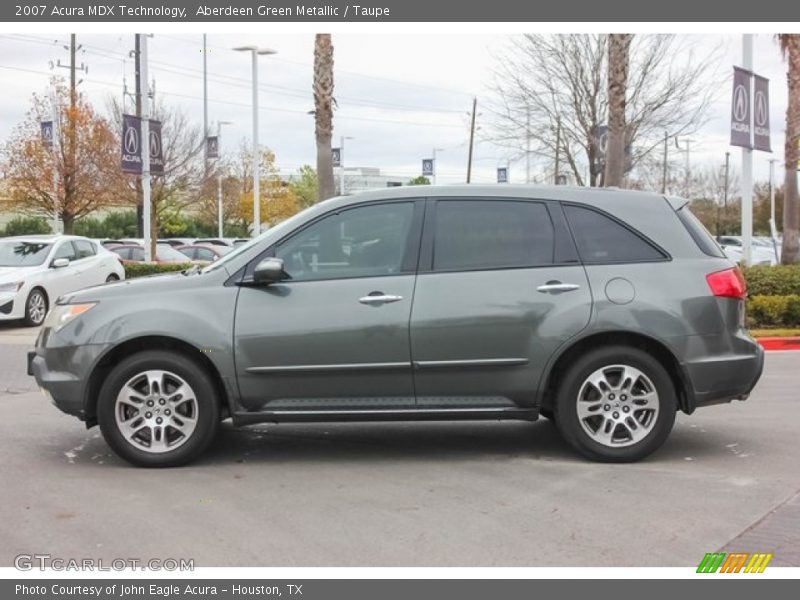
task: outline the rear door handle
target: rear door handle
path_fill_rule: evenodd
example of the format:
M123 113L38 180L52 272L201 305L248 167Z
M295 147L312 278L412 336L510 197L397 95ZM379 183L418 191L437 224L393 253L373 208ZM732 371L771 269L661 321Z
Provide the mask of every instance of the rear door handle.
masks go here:
M543 293L564 292L573 291L579 289L581 285L569 283L563 283L556 281L551 281L537 287L537 291Z
M404 297L397 295L390 295L379 293L375 294L371 294L360 298L358 302L368 305L377 305L391 303L401 301Z

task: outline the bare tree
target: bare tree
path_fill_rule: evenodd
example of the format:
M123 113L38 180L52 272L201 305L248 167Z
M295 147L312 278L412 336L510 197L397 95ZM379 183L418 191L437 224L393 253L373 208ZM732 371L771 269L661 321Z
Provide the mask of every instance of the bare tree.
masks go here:
M629 51L633 35L629 34L609 34L608 40L608 134L606 150L605 181L605 186L622 186L623 179L625 172L625 135L627 83L630 65L629 60Z
M529 34L512 40L508 48L498 58L493 87L494 96L491 141L520 153L525 152L527 132L531 131L532 151L548 160L554 159L557 149L579 185L604 185L603 151L597 140L601 126L607 125L608 109L607 69L608 65L607 36L598 34L540 35ZM672 35L636 35L630 43L630 68L627 80L626 115L624 147L631 147L629 162L632 167L651 154L662 143L665 129L673 136L694 132L705 120L710 103L723 87L712 84L712 69L717 60L715 51L697 57L689 40Z
M797 174L798 154L798 140L800 140L800 34L779 34L778 37L783 55L788 61L787 75L788 97L788 105L786 115L785 153L784 164L785 175L784 190L783 236L781 264L797 263L800 258L800 200L798 196Z
M333 105L333 91L334 87L333 68L333 47L330 34L316 34L315 39L314 58L313 93L315 108L315 133L317 153L317 170L319 186L319 199L323 200L332 197L335 192L331 149Z

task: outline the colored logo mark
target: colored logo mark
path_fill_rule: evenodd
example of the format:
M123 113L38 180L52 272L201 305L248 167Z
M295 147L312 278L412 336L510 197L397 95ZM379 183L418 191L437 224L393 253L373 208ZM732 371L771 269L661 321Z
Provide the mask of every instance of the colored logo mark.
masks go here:
M706 553L703 559L698 566L696 573L763 573L766 568L773 557L772 553L729 553L720 552L716 553Z

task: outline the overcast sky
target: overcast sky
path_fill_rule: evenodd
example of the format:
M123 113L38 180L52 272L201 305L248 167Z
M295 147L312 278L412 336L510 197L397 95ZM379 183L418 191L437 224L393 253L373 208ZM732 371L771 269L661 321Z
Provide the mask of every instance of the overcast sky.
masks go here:
M481 110L498 52L508 43L510 35L373 35L335 34L335 92L340 108L335 114L334 147L341 135L355 138L345 142L345 165L379 167L387 174L409 178L420 174L420 159L430 157L433 147L445 149L438 154L438 183L464 181L467 157L468 116L473 94L478 97L478 125L486 120ZM285 173L315 162L311 92L314 35L208 34L208 111L210 128L219 120L234 122L223 129L222 152L232 152L251 131L251 67L249 55L233 52L230 47L251 44L273 48L279 54L260 58L260 142L276 151L278 165ZM50 69L51 61L69 64L68 33L0 34L0 145L28 110L31 93L46 91L50 74L68 75L67 69ZM156 82L156 95L163 101L182 106L200 125L202 121L202 35L157 35L150 39L151 76ZM708 123L692 139L692 162L696 170L721 165L726 151L732 151L732 164L738 170L740 150L728 146L728 129L731 65L741 63L741 35L709 35L690 38L701 53L719 47L718 74L722 84ZM133 60L127 56L133 47L133 33L77 36L82 49L77 62L89 66L80 87L98 107L106 107L110 94L122 98L124 76L129 90L133 90ZM773 37L765 34L755 35L755 70L771 80L772 155L755 152L755 180L767 180L767 158L781 158L786 100L785 66ZM506 164L507 152L483 141L476 146L473 181L495 181L495 167ZM524 181L524 163L511 163L512 182Z

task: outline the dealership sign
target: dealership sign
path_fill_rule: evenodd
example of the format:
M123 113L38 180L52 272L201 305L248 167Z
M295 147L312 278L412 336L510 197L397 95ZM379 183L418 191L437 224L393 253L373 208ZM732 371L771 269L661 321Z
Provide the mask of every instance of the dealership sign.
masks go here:
M751 132L751 87L752 73L734 66L734 72L731 111L730 144L752 149Z
M142 174L142 160L143 144L141 126L141 118L131 115L123 115L123 128L121 142L121 165L123 172L135 174ZM149 134L146 147L149 152L150 164L150 174L155 175L164 175L164 164L161 125L159 121L149 120Z
M206 154L207 158L219 158L219 140L218 136L210 136L206 138Z
M422 176L433 176L434 172L434 159L422 159Z
M508 167L497 167L497 183L508 183Z
M40 123L41 129L41 138L43 143L45 147L50 148L53 146L54 135L53 134L53 121L43 121Z
M754 125L753 129L754 137L754 143L753 147L757 150L771 152L770 135L769 87L769 80L758 75L754 75L754 103L753 101Z
M340 148L331 148L332 158L332 167L341 167L341 152Z

